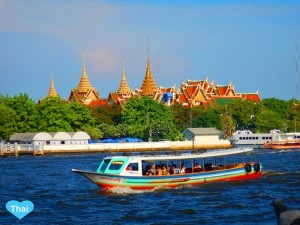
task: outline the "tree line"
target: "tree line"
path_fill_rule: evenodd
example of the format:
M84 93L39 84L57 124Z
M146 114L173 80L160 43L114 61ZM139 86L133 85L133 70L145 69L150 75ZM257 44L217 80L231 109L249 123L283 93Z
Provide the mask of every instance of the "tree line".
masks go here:
M228 103L223 107L204 110L202 106L190 108L186 108L178 104L168 107L161 103L155 101L149 97L133 98L129 99L122 109L121 105L111 104L99 107L91 108L77 102L70 102L58 97L48 97L43 99L36 103L25 94L22 93L13 97L0 95L0 139L7 141L11 135L15 133L32 132L57 132L62 131L66 132L81 131L85 131L94 139L121 137L136 137L148 141L171 140L183 140L182 132L187 128L192 127L215 127L223 132L224 136L228 137L236 130L248 129L257 132L265 133L273 129L279 129L284 132L288 132L300 130L300 112L299 103L295 98L287 101L274 98L263 99L261 102L254 102L247 100L236 100Z

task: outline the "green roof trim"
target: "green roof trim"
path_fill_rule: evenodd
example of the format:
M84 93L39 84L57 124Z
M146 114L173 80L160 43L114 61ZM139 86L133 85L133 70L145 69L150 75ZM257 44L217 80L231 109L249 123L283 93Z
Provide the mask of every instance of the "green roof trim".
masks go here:
M224 106L229 103L233 102L237 100L237 98L216 98L214 99L217 104L217 105L222 106Z

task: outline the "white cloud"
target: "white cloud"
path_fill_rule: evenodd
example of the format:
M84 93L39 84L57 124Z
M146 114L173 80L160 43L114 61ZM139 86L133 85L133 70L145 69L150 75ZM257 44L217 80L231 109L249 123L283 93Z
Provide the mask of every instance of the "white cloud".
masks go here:
M93 47L92 49L87 52L87 56L88 64L95 73L102 74L109 73L119 68L120 68L120 62L121 60L117 53L114 52L110 49L103 47Z

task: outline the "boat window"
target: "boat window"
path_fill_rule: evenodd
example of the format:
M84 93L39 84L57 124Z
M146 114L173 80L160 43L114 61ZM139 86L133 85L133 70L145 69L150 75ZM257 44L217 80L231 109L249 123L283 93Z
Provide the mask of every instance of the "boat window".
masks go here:
M133 171L138 171L138 163L131 163L127 166L126 170Z
M104 159L100 168L97 172L104 172L106 169L111 160L112 159L105 159L105 161Z
M116 161L112 162L109 168L109 170L119 170L122 166L124 163L123 161Z

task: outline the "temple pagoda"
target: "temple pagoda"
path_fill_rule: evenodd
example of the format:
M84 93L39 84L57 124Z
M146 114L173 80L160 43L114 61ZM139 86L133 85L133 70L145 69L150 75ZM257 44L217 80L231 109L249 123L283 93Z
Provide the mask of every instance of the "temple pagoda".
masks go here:
M117 91L113 92L114 93L109 93L108 100L108 102L114 103L119 105L124 106L124 105L127 101L130 98L134 95L133 91L130 88L127 82L124 66L124 64L123 62L122 68L122 72L120 85Z
M50 88L49 87L48 97L58 97L58 95L55 88L54 84L54 80L53 75L52 73Z
M90 105L92 101L96 100L100 100L100 97L97 90L90 84L86 70L85 62L85 58L84 51L83 52L83 60L82 73L80 81L77 88L72 89L70 95L68 99L68 101L80 102L84 104L85 105Z
M141 88L141 95L144 96L153 96L155 92L157 89L153 76L151 70L150 62L150 58L149 47L148 48L148 54L147 67L143 82Z
M124 68L124 62L122 68L122 73L121 82L119 88L117 92L117 94L122 95L128 95L131 91L127 82L126 76Z

